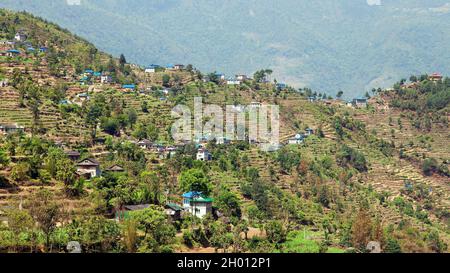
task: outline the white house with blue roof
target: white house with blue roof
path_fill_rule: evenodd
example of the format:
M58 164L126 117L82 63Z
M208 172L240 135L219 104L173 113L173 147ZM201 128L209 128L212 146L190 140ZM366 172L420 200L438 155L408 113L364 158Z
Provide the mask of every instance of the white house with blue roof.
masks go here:
M213 199L209 197L208 197L201 192L193 191L189 191L191 192L187 192L182 195L183 199L183 207L185 211L187 211L193 215L201 218L212 213L212 205Z

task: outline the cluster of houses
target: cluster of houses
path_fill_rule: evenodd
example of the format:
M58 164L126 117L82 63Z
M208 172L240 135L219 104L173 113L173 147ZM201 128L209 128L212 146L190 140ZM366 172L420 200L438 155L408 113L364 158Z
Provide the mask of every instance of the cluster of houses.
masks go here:
M436 72L428 76L428 81L435 83L442 81L444 77L439 73ZM421 82L416 81L417 82L406 83L404 83L401 85L401 89L415 89L419 87L420 83Z
M174 220L180 220L182 216L182 212L186 212L201 218L212 213L212 205L213 199L199 192L191 191L192 192L187 192L182 195L183 200L183 204L179 205L175 203L169 203L165 205L166 214ZM102 175L102 172L100 168L100 163L96 160L92 158L87 158L78 162L80 157L80 153L76 151L65 151L66 155L72 160L77 161L76 168L76 174L87 179L91 179ZM126 218L129 211L142 210L149 207L151 204L141 204L137 205L123 205L120 210L116 211L116 218L120 220L121 219ZM104 170L104 172L117 173L124 172L124 168L119 165L114 165Z
M0 41L0 56L13 57L20 56L26 53L36 53L34 52L46 53L48 50L48 48L44 46L40 46L36 48L31 44L32 43L27 42L27 35L25 34L21 31L20 31L16 33L13 41L3 40L5 41ZM23 51L19 49L16 48L16 45L19 45L26 49Z
M213 214L213 206L212 208L213 199L209 197L201 192L194 191L190 191L182 194L181 196L183 200L181 204L170 202L164 205L164 209L167 216L171 218L174 222L182 219L185 213L201 218ZM123 205L120 209L115 212L115 216L116 220L123 220L128 218L129 212L143 210L150 207L150 204L140 204L136 205Z
M315 96L311 96L307 98L310 103L321 102L329 105L336 104L340 104L340 105L344 104L348 107L357 108L366 108L368 104L368 100L365 98L355 98L351 100L347 101L335 100L323 99L320 97Z
M91 69L86 69L81 75L80 82L82 85L87 84L92 81L94 81L99 82L103 84L107 84L112 83L112 78L110 74L106 72L97 72Z
M178 64L172 65L174 64L169 64L165 66L163 66L155 64L152 64L144 68L145 73L155 73L158 71L166 71L164 70L173 71L180 71L185 69L185 66L182 64Z
M288 139L287 142L290 145L298 145L303 143L305 139L314 134L314 130L310 128L307 128L304 133L301 133L297 134L293 137Z

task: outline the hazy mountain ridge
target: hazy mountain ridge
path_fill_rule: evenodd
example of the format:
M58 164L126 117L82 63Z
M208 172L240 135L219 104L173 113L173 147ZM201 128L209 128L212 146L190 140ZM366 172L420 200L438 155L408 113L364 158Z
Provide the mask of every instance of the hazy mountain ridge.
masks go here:
M68 6L64 0L34 2L5 0L0 6L29 11L58 23L91 41L101 49L116 55L124 53L130 61L142 64L157 63L163 64L176 62L191 63L204 71L216 70L230 74L237 72L250 73L262 67L273 67L275 79L299 86L307 85L334 94L340 89L359 95L372 86L387 86L396 79L421 72L435 72L450 73L450 54L446 48L450 41L450 15L447 1L381 1L382 6L369 6L365 0L339 1L324 0L320 1L248 1L184 0L156 1L82 0L80 6Z

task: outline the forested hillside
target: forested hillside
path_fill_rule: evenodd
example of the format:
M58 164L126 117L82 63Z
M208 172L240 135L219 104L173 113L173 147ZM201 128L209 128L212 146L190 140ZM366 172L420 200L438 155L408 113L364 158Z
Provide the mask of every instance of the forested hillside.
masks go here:
M177 62L194 64L203 71L218 71L231 75L239 73L250 73L259 69L269 67L274 71L273 77L297 87L309 87L333 95L342 89L346 98L356 97L375 87L387 87L399 79L413 74L438 72L450 74L448 46L450 34L450 13L446 0L419 1L381 1L381 5L368 5L367 0L323 0L319 1L295 0L274 1L270 0L230 1L206 0L197 1L183 0L157 1L133 0L81 0L81 5L68 5L66 0L2 0L0 6L20 10L26 10L56 22L91 41L101 49L118 56L123 53L133 62L145 65L153 63L164 65Z

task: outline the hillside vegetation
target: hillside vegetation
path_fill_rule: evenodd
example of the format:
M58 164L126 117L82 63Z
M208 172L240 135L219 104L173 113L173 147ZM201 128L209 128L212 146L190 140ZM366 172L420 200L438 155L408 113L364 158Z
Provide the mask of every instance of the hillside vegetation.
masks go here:
M332 95L343 89L346 97L356 97L375 87L386 87L410 73L438 72L450 74L448 48L450 33L450 14L445 0L411 1L398 0L382 1L382 5L369 6L367 0L322 0L313 2L306 0L283 0L275 2L270 0L232 1L205 0L195 1L186 0L154 1L139 0L129 1L125 5L122 0L82 0L80 5L68 5L66 0L2 0L0 7L29 11L56 22L95 43L99 48L117 55L125 53L130 61L144 65L155 63L163 65L174 62L194 63L203 71L219 71L231 75L238 73L250 73L263 67L270 67L275 71L274 78L298 87L306 86Z
M116 59L99 51L89 43L52 24L28 14L0 10L1 38L11 41L18 30L27 33L27 39L12 46L21 52L17 55L0 57L0 78L9 83L0 89L0 125L15 123L25 129L0 135L0 252L64 252L69 241L79 241L84 252L322 252L367 252L366 246L371 240L380 243L383 252L447 252L450 241L449 229L450 181L448 168L450 156L448 118L449 78L433 83L427 77L415 81L420 82L417 89L403 88L399 85L390 90L376 90L366 108L349 107L339 99L308 100L315 92L309 89L278 88L274 83L248 79L237 85L204 80L206 75L191 66L179 71L162 69L150 75L137 66L127 63L125 56ZM280 137L284 144L295 135L311 128L315 132L298 145L284 145L275 152L264 152L256 145L241 140L219 145L214 139L201 143L213 155L210 161L197 160L198 145L175 143L170 133L172 123L171 108L182 103L191 108L194 96L201 96L204 103L246 105L256 102L280 105ZM182 194L190 191L201 191L205 200L212 198L213 212L201 218L184 211L180 220L165 214L169 203L182 204ZM88 177L77 169L84 158L100 163L101 176ZM27 42L35 48L48 47L47 51L29 52ZM95 72L112 77L103 83ZM72 159L69 152L79 152L79 159ZM146 205L143 209L125 210L136 205ZM430 122L430 126L416 126L417 119L424 124ZM152 147L143 147L143 140L150 142Z

